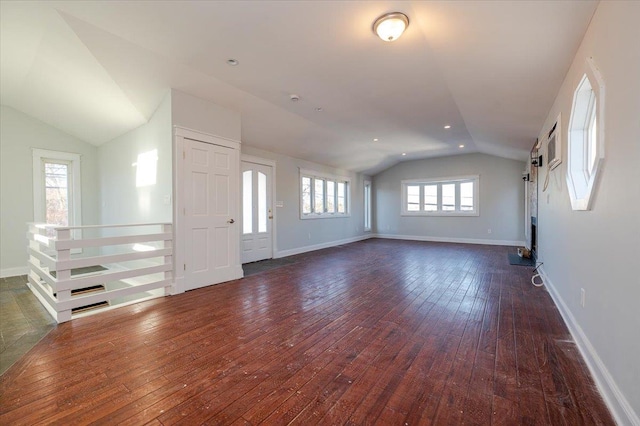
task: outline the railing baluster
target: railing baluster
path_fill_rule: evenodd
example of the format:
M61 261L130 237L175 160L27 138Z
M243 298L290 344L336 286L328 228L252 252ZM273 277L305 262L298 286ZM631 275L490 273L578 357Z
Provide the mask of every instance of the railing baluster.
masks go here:
M167 249L168 248L173 249L172 228L173 230L172 224L163 224L162 229L163 233L166 233L170 235L169 239L165 239L163 242L163 248ZM173 267L172 269L164 273L164 277L166 280L170 280L170 284L165 287L164 292L164 296L172 294L173 276ZM166 255L163 260L165 265L173 263L173 255Z
M56 248L57 255L56 258L56 274L55 281L56 285L53 290L56 294L56 298L57 302L63 302L71 299L71 290L67 289L61 290L57 285L58 282L70 280L71 276L71 269L59 269L57 265L62 261L70 260L71 249L62 249ZM55 236L56 243L59 241L67 241L71 239L71 231L68 229L56 229L56 238ZM72 313L71 309L61 311L57 309L58 315L57 322L64 322L70 320Z
M29 287L58 322L70 321L74 316L74 309L130 296L137 295L137 299L125 303L129 304L141 300L171 294L173 286L173 239L171 223L156 224L108 225L68 227L38 224L29 224L28 242L29 252ZM138 250L86 256L79 258L71 254L75 249L85 247L96 247L99 253L101 248L111 244L134 244L151 250ZM109 228L125 230L136 227L156 227L160 225L161 233L151 234L142 231L135 233L123 232L121 237L84 238L83 230ZM106 265L108 270L72 276L72 270L77 268ZM94 309L89 313L96 313L111 306ZM55 238L48 237L46 232L54 230ZM151 243L160 248L152 250L147 246ZM117 282L121 284L109 288L109 282ZM93 287L102 285L102 291L96 291ZM160 259L159 263L148 261L153 258ZM122 262L130 262L124 267Z

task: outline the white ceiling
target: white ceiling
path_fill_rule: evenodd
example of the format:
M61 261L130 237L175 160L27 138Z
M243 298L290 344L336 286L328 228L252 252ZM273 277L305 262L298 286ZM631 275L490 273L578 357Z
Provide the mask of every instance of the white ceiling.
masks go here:
M350 170L374 174L402 160L475 152L481 152L524 160L545 118L598 3L594 1L462 1L440 2L406 1L133 1L13 2L1 1L0 64L1 102L97 146L147 122L170 86L242 113L242 140L244 144ZM408 31L395 43L383 43L370 29L377 16L390 11L402 11L410 17ZM226 64L229 57L240 62L235 68ZM300 95L299 103L288 100L291 93Z

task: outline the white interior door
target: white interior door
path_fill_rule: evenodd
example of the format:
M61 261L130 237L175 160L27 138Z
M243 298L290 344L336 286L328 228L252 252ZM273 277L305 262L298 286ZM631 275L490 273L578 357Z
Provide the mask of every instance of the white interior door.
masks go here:
M237 150L226 147L184 138L184 227L186 234L184 238L184 283L185 291L237 278L237 267L239 263L238 236L238 188L239 162Z
M242 217L241 240L241 262L246 263L273 258L272 228L273 220L272 187L273 170L271 166L242 161Z

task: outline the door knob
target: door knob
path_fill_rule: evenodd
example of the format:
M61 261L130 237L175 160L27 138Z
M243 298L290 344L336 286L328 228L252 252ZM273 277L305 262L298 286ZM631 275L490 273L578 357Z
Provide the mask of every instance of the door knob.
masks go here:
M227 223L232 224L235 222L234 219L231 219L227 221Z

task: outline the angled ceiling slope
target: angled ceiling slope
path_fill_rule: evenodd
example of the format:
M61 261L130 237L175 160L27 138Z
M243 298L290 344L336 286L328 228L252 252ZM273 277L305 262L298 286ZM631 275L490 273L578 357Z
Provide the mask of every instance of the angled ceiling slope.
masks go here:
M13 8L2 3L0 48L1 54L1 102L20 110L83 140L94 143L102 143L144 123L148 118L132 103L114 80L72 30L58 12L50 8L37 8L30 4L20 4Z
M341 168L373 174L403 159L424 158L478 151L523 160L545 118L598 2L551 1L459 2L393 2L393 9L406 13L411 21L407 32L396 42L384 43L373 34L370 24L381 14L391 11L389 2L368 1L336 2L317 1L115 2L1 2L1 101L81 139L99 145L146 122L170 86L242 113L242 139L245 144ZM231 68L226 62L230 57L239 60L239 65ZM297 103L288 98L293 92L301 96Z

